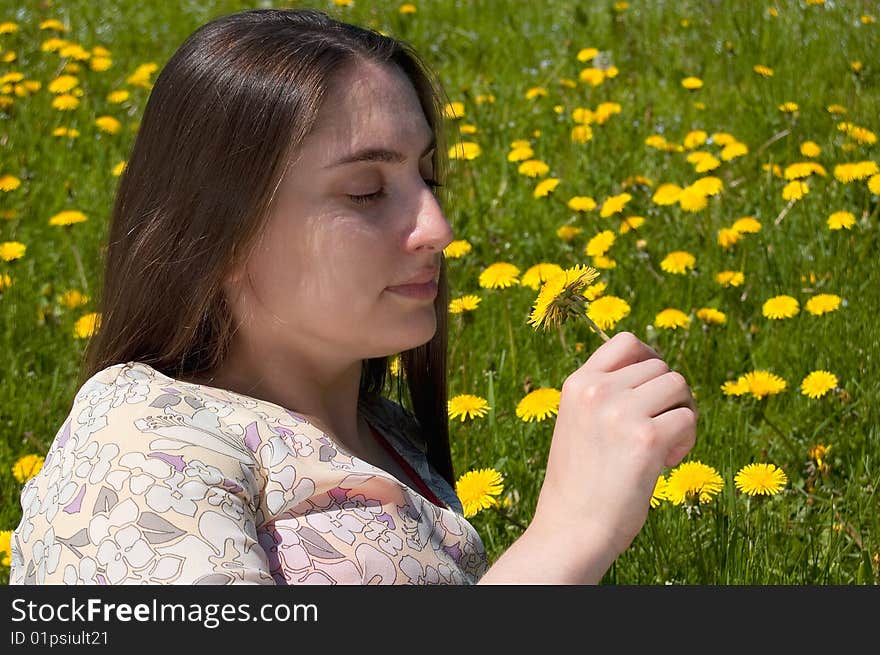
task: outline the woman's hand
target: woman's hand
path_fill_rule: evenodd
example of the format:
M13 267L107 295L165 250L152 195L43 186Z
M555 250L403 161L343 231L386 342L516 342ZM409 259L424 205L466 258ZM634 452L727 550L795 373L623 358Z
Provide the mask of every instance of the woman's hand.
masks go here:
M597 546L607 549L607 565L630 545L646 520L654 487L663 467L676 466L695 444L697 412L689 386L682 375L671 370L656 352L631 333L621 332L599 347L586 362L566 379L562 387L559 410L550 449L545 477L530 530L558 539L563 533L569 541L573 567L578 568L578 552L595 554ZM578 549L581 543L592 547Z

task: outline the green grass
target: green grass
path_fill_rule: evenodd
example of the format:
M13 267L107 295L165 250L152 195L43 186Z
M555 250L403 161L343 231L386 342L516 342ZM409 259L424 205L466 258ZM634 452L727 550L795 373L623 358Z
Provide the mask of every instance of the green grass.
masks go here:
M698 442L689 457L717 468L726 487L694 517L668 502L651 511L647 525L605 577L608 584L877 584L880 579L880 372L876 314L880 305L878 202L863 180L843 185L832 176L836 163L880 159L876 143L849 150L837 123L844 119L877 132L880 107L876 53L880 23L861 23L862 13L880 14L869 2L806 7L803 2L634 2L618 13L611 2L436 1L420 3L414 16L399 15L399 3L357 0L347 9L325 2L305 3L356 23L375 27L411 42L437 72L451 100L461 100L482 153L476 160L453 163L446 209L458 237L471 241L473 252L449 263L452 295L475 293L484 299L471 315L450 317L450 396L468 392L492 399L493 412L483 420L450 423L456 471L495 466L519 499L506 513L485 511L472 518L493 560L514 541L533 513L553 428L552 421L524 424L513 411L528 388L559 387L601 342L584 324L564 324L564 335L536 332L525 323L536 294L529 288L481 289L478 273L495 261L510 261L524 271L538 262L591 263L583 251L587 239L602 229L617 230L620 218L570 212L565 201L576 194L601 199L623 191L622 180L635 175L685 186L699 177L682 153L661 152L643 144L655 132L678 144L692 129L732 133L750 152L708 173L722 179L725 189L697 214L652 203L653 189L635 187L624 213L647 218L640 230L619 236L609 252L618 267L601 272L609 293L624 298L633 309L612 331L630 330L654 346L692 385L700 411ZM193 28L217 15L256 5L237 2L117 3L113 10L86 0L57 1L50 7L0 2L0 21L15 20L21 31L0 36L0 49L16 51L17 60L0 64L0 75L15 70L43 83L41 90L0 112L0 173L19 176L23 186L0 196L0 210L15 214L0 221L0 242L18 240L29 247L24 258L0 266L14 281L0 296L0 530L18 525L20 484L11 474L12 463L23 454L45 452L69 408L84 343L73 337L73 322L95 306L67 310L56 297L69 288L94 294L115 182L110 169L127 156L148 91L126 85L124 78L148 60L162 65ZM58 18L71 28L65 39L110 49L114 64L107 72L82 71L83 104L69 114L53 110L47 86L65 64L56 54L39 51L48 34L37 27L45 18ZM783 215L782 181L765 172L762 164L804 161L797 148L805 140L817 141L828 176L810 180L811 192ZM753 461L773 461L791 479L785 493L759 502L737 493L732 482L737 469ZM792 295L802 303L817 292L839 294L846 305L831 314L770 321L761 315L762 302L778 293ZM548 198L533 199L534 180L521 176L505 157L514 139L528 139L561 184ZM721 384L759 367L769 369L789 382L786 392L760 401L723 396ZM557 80L579 76L578 50L596 46L620 74L597 87L565 88ZM571 109L617 101L622 109L581 145L570 142ZM687 330L651 329L656 313L670 306L690 313L706 305L727 313L727 325L703 327L695 317ZM812 401L797 388L810 371L822 368L835 372L843 390ZM716 243L717 230L748 214L764 226L726 251ZM810 447L818 443L830 445L830 472L809 491L805 483ZM660 261L673 249L694 253L697 267L686 277L661 272ZM64 229L47 226L48 217L68 207L83 210L90 220ZM824 220L837 210L851 211L858 219L851 230L830 231ZM721 288L713 274L729 268L746 272L742 288ZM124 130L112 137L95 129L93 119L106 113L121 119ZM129 102L111 106L103 98L117 87L133 91ZM70 141L50 136L59 124L80 129L81 137ZM554 234L563 223L584 231L569 244ZM679 81L690 74L704 79L703 89L687 92ZM534 86L546 86L548 96L526 101L524 92ZM783 114L776 107L787 100L800 104L798 115ZM845 117L833 117L825 108L835 102L849 109ZM759 62L775 69L767 80L751 70ZM489 92L496 102L478 104L475 97ZM854 59L865 64L858 76L849 69Z

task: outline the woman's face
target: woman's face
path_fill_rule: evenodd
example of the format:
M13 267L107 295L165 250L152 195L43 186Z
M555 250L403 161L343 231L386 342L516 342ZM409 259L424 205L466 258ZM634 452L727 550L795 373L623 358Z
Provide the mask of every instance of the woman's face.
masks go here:
M430 186L434 173L432 165L433 135L412 85L397 67L360 63L337 75L323 103L316 125L294 157L278 187L268 224L247 267L247 275L233 282L232 308L252 342L265 347L291 346L301 352L325 353L356 359L389 355L429 342L436 330L434 302L442 252L454 236Z

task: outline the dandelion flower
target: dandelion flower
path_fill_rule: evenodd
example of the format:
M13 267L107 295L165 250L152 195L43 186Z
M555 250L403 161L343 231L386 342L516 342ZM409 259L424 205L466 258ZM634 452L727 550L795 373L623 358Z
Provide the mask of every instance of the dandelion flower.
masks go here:
M689 187L696 192L706 196L715 196L723 190L723 183L720 178L713 176L704 176L693 182Z
M11 540L12 530L2 530L0 533L0 554L2 554L2 558L0 558L0 565L7 567L11 566Z
M464 117L465 113L464 103L458 101L452 101L443 106L443 117L449 119L455 119Z
M707 324L712 324L721 325L726 323L727 319L726 315L722 312L713 308L701 308L696 312L696 316Z
M529 268L522 276L520 282L522 286L526 286L536 291L540 289L541 285L556 275L564 272L563 268L557 264L544 262L537 264Z
M538 183L533 191L533 197L536 198L546 197L560 184L560 180L557 178L547 178Z
M682 188L676 184L668 183L664 183L658 187L652 197L652 201L656 204L662 206L672 205L677 203L682 192Z
M629 304L624 299L611 295L598 298L590 303L587 310L587 316L601 328L605 330L613 329L618 322L630 314L631 309Z
M753 71L759 75L766 78L772 77L774 73L773 69L769 67L764 65L759 64L753 66Z
M678 204L683 210L695 213L704 209L708 206L708 201L707 196L703 192L691 185L682 189L678 199Z
M120 161L112 167L111 174L115 177L119 177L124 171L127 165L127 161Z
M59 302L68 309L74 309L84 305L88 302L89 297L76 290L68 290L59 296Z
M49 225L56 226L66 226L86 221L87 217L83 212L75 210L66 210L56 214L49 219Z
M715 275L716 282L725 287L737 287L742 285L744 281L744 273L740 271L725 270L720 272Z
M0 259L8 262L19 259L24 256L26 249L26 245L16 241L8 241L6 242L0 242Z
M518 276L521 270L511 263L503 262L497 262L492 264L482 271L479 277L479 283L482 288L506 288L520 283Z
M557 236L561 239L565 241L570 241L583 232L582 228L574 226L567 225L563 225L558 228L556 232Z
M727 249L736 244L741 239L742 235L741 233L731 228L719 228L717 235L717 242L722 248Z
M530 392L522 399L518 403L516 409L516 416L525 422L538 421L543 421L552 415L556 415L558 411L561 394L559 390L552 388L540 388Z
M645 218L641 216L630 216L622 220L619 230L619 234L625 234L642 226L645 222Z
M587 302L583 292L584 288L593 282L599 274L597 270L587 266L577 265L553 276L543 284L535 301L528 323L537 329L539 327L546 329L560 326L570 317L584 317Z
M667 500L666 490L667 484L666 478L662 475L660 475L655 483L655 487L650 500L650 508L656 508L661 504L663 500Z
M665 489L666 496L674 505L683 505L686 501L691 502L704 503L710 501L712 497L722 490L724 481L716 469L698 461L692 461L683 463L670 472Z
M804 182L797 180L790 182L783 188L782 195L783 199L790 201L802 199L809 191L809 186Z
M450 242L444 250L445 257L449 259L457 259L472 251L472 245L466 240L455 240Z
M869 190L872 193L876 195L880 195L880 174L875 174L869 178L867 185Z
M599 54L599 49L592 47L582 48L577 54L576 57L579 62L584 63L591 60Z
M508 154L506 159L510 162L519 162L531 159L534 155L534 150L528 145L513 148Z
M17 481L23 484L38 474L42 467L44 462L44 457L36 454L29 454L19 458L14 464L12 468L12 472Z
M828 218L826 223L831 230L850 229L855 223L855 217L851 212L845 211L840 211L832 213Z
M748 154L749 150L746 144L739 142L735 142L724 147L719 155L723 161L730 161L734 159Z
M735 382L722 384L722 390L729 395L741 395L744 393L751 393L756 399L761 399L768 395L773 395L783 392L787 387L787 382L782 378L765 370L755 370L747 373L739 377Z
M0 293L9 288L12 284L12 278L7 274L0 274Z
M492 467L465 472L456 482L456 493L462 503L465 518L471 518L482 510L497 506L498 502L497 498L503 491L503 475Z
M747 216L737 219L731 227L731 229L741 234L754 233L760 232L762 226L760 222L753 217Z
M799 111L799 105L796 103L791 101L787 101L778 105L779 112L788 113L794 113Z
M817 294L809 299L805 305L806 310L813 315L820 315L837 310L840 306L842 301L839 295L832 294Z
M567 204L568 208L574 211L580 212L585 211L590 211L596 207L596 203L593 198L585 196L575 196L570 198Z
M95 124L100 130L109 134L115 134L119 132L121 128L121 122L112 116L101 116L95 119Z
M593 139L593 130L587 125L578 125L573 127L570 133L570 138L573 143L585 144Z
M705 143L708 138L708 133L703 130L692 130L686 134L683 140L684 149L691 150Z
M782 469L771 463L752 463L741 468L736 474L734 480L736 488L749 496L762 495L774 495L780 492L788 482L788 478Z
M475 395L469 394L461 394L455 396L448 401L448 414L450 419L460 418L463 423L466 419L481 418L487 414L490 407L485 399Z
M451 300L448 309L449 313L454 314L460 314L468 311L472 311L476 309L481 301L481 297L471 294L460 297Z
M839 382L837 376L830 372L823 370L816 370L807 375L802 381L800 387L801 393L813 399L819 398L823 396L829 391L837 387Z
M604 255L597 255L592 257L592 264L595 268L604 270L608 269L612 269L616 267L616 262L611 258Z
M686 89L691 90L695 90L699 89L703 87L703 81L697 77L690 76L681 80L681 85Z
M459 142L449 149L448 155L450 159L456 159L473 160L481 154L481 147L476 142Z
M605 218L621 211L627 203L634 197L628 193L623 193L606 198L602 205L600 212L601 217Z
M771 298L764 302L762 309L762 313L766 318L775 319L784 319L791 318L799 313L799 303L794 297L787 295L779 295Z
M57 110L62 111L67 111L72 110L79 106L80 102L76 96L69 94L62 94L55 97L52 102L52 107Z
M803 156L807 157L812 158L818 157L821 153L821 147L816 143L812 141L804 141L800 146L800 152Z
M518 168L518 173L532 178L545 176L549 171L549 166L543 161L535 159L531 159L522 162Z
M603 255L608 251L615 241L616 237L613 231L609 230L603 230L591 238L587 244L584 251L586 255L593 257Z
M74 334L77 338L84 339L88 338L95 334L100 327L101 317L100 313L91 312L84 315L77 320L74 325Z
M399 13L404 14L412 14L417 12L417 8L414 4L410 3L404 3L399 8Z
M602 70L595 67L589 67L581 70L578 77L579 81L588 84L593 87L597 87L603 83L605 79L605 74Z
M657 327L665 329L688 328L690 321L689 316L680 310L673 308L667 308L657 314L654 322Z
M695 256L686 251L672 251L660 263L661 269L669 273L676 274L685 274L695 266Z

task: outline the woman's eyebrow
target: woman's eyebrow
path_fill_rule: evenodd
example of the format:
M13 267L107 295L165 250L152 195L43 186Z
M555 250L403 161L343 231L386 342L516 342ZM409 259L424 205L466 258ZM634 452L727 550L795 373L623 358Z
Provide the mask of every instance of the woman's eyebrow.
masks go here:
M325 167L330 168L357 162L378 162L399 164L406 162L406 156L397 151L383 148L368 147L345 156L339 160ZM420 159L424 157L436 148L436 137L432 136L428 144L420 155Z

